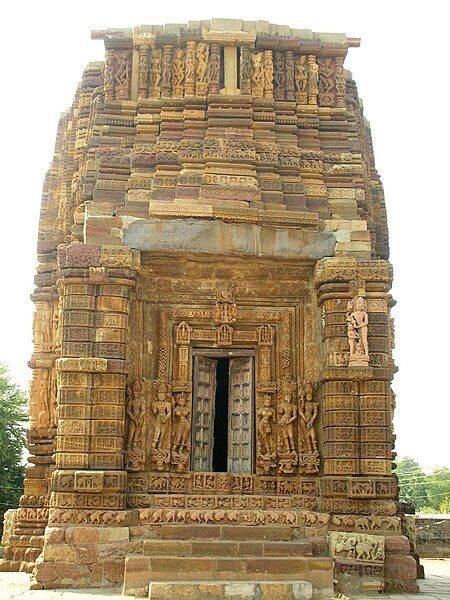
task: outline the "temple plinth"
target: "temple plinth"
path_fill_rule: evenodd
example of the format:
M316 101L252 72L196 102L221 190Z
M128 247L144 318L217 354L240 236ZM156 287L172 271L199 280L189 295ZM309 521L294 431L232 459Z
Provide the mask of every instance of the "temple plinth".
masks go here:
M343 66L348 49L360 45L355 38L257 22L213 19L184 25L146 26L92 32L105 43L105 61L88 64L70 110L60 119L53 162L44 186L39 229L30 405L29 460L21 506L8 516L4 569L33 571L34 588L123 586L124 593L176 598L181 585L195 597L224 598L239 584L255 594L322 599L332 596L334 578L338 591L417 590L413 541L403 535L410 525L398 502L397 478L393 473L393 333L390 289L392 280L383 189L375 167L369 128L351 75Z

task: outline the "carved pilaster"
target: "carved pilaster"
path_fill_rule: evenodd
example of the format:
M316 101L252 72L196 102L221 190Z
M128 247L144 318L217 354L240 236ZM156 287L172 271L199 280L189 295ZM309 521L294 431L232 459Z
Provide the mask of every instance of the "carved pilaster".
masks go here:
M267 49L264 53L264 98L273 99L274 81L273 51Z
M240 88L241 94L251 94L251 55L250 51L248 47L244 45L245 46L241 46L240 59Z
M322 370L322 397L324 437L324 475L329 476L373 476L390 477L392 454L392 424L390 380L394 374L389 340L388 293L391 280L391 268L386 261L361 261L335 258L319 260L315 277L323 323L322 336L324 363ZM355 335L348 336L349 320ZM364 359L367 354L365 350L370 350L370 364Z
M335 89L336 91L335 96L336 102L335 106L338 108L345 108L346 104L346 89L345 74L343 65L344 59L341 55L334 58L335 68Z
M281 51L274 51L274 100L281 101L285 100L285 75L284 66L285 68L284 53Z
M308 55L307 60L307 71L308 73L307 86L308 104L313 105L317 105L318 88L319 76L318 66L314 55Z
M128 328L131 290L135 281L134 269L137 265L135 256L130 248L78 244L60 249L59 258L63 294L62 313L62 355L57 361L58 380L57 391L58 415L56 455L56 469L52 477L51 507L54 512L50 519L54 523L61 523L62 513L58 509L69 509L68 518L72 524L91 517L85 512L94 509L107 512L112 517L125 506L126 474L124 470L123 452L135 451L143 439L143 423L140 418L143 413L142 387L138 379L128 386L128 405L126 399L128 365L126 359L127 351L126 332ZM126 433L126 410L128 414L129 427ZM111 524L105 517L103 524Z

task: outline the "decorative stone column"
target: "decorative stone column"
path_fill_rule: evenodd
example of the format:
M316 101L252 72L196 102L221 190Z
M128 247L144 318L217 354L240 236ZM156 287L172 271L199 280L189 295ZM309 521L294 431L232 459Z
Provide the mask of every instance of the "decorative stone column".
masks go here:
M395 370L392 359L392 338L389 314L390 300L389 290L392 276L390 264L383 260L361 261L351 258L332 258L319 261L314 279L318 290L318 304L322 319L322 337L323 351L321 375L324 455L323 509L332 512L359 513L374 512L378 514L395 514L396 483L391 473L393 436L390 382ZM356 341L354 337L353 321L356 316L363 324L367 318L368 325L356 329ZM363 350L367 330L368 356ZM355 299L359 299L357 306L359 312L355 313Z
M35 587L51 588L62 587L70 580L72 585L97 585L105 579L113 584L121 580L128 539L128 514L126 510L126 472L124 467L125 399L128 371L126 334L130 307L130 298L140 257L129 248L75 243L59 249L59 269L62 285L62 340L61 357L57 361L58 372L56 469L52 475L49 520L42 554L36 562ZM54 561L58 561L58 569L54 568Z

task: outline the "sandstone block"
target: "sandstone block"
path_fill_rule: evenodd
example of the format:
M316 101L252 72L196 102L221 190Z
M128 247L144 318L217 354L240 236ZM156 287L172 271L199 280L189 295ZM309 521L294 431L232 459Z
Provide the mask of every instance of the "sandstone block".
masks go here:
M164 539L188 539L215 538L219 538L221 533L221 529L219 525L161 525L161 537Z
M115 560L106 560L102 562L103 572L105 579L112 584L118 584L122 582L124 577L124 572L125 564L123 558Z
M127 527L103 527L98 529L98 539L99 543L112 542L129 541L129 531Z
M243 526L223 525L221 535L222 539L239 540L269 540L278 541L291 539L291 530L289 526L271 526L251 527Z
M417 565L413 556L391 556L387 555L385 562L385 575L386 579L415 580L417 571Z
M45 544L53 545L60 544L64 542L65 535L65 531L63 528L51 527L47 527L45 531ZM68 541L70 540L65 540Z
M43 556L44 560L50 562L60 561L69 562L76 562L76 552L74 546L62 544L56 545L47 545L44 547Z
M93 564L98 560L99 556L98 548L97 544L89 544L85 545L80 545L75 548L76 552L75 557L75 561L80 564Z
M190 541L182 540L161 540L143 540L143 547L142 551L145 556L159 556L163 555L172 556L186 556L190 554L192 549Z
M67 527L65 534L65 541L72 544L76 545L80 545L93 544L99 542L99 529L92 527Z
M386 553L393 554L409 554L410 548L410 542L406 536L389 536L385 538L385 549Z

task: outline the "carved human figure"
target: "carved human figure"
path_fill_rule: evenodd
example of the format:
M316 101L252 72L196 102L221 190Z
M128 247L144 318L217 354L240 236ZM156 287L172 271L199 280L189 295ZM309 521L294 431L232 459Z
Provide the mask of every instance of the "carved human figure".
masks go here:
M196 53L196 42L187 42L186 47L186 53L185 76L185 81L186 95L191 95L194 93L195 79Z
M208 74L208 79L210 92L215 93L219 93L220 91L219 81L220 75L220 45L216 44L211 44L210 47L209 57Z
M283 100L285 93L285 84L284 63L284 59L282 51L274 51L274 96L276 100Z
M43 307L41 324L42 342L42 350L47 351L51 349L52 343L52 335L53 323L52 306L50 302L44 302Z
M306 66L306 56L302 54L299 58L296 64L295 77L295 85L296 91L302 93L306 92L307 88L308 76Z
M334 69L332 58L327 57L320 61L319 66L319 85L321 92L329 93L333 89L334 85L333 79Z
M292 397L290 393L285 393L283 402L280 405L278 412L279 417L278 420L279 429L281 434L283 451L291 453L295 451L294 426L294 422L297 418L298 412L297 408L292 402Z
M305 437L304 444L307 451L312 452L318 452L318 448L316 434L314 425L318 415L318 405L313 396L313 386L310 382L306 382L304 388L304 392L299 392L300 399L299 406L299 415L305 424Z
M51 374L49 390L50 388L50 427L57 427L57 376L55 368L53 368Z
M264 51L264 98L273 98L274 77L273 54L271 50Z
M139 58L138 81L138 96L143 98L147 98L148 85L149 63L149 47L144 44L139 49Z
M160 89L161 83L161 66L162 58L160 50L153 50L151 54L150 69L150 85L153 95L157 94Z
M196 69L197 83L206 83L206 79L208 67L208 48L206 44L202 42L197 44L197 67Z
M157 399L153 404L152 411L155 416L155 421L153 443L153 449L168 449L168 443L167 436L170 425L170 419L172 412L172 408L170 400L170 393L166 393L165 391L160 391L158 394Z
M143 428L145 416L145 398L142 392L142 383L136 379L133 382L132 386L127 386L127 413L129 420L129 426L127 440L127 449L134 449L139 446L142 441L143 433Z
M294 100L295 84L295 69L294 56L292 51L286 51L285 62L285 84L286 100L290 101Z
M368 317L366 300L362 296L358 296L348 303L346 316L347 324L347 329L350 348L350 357L355 356L369 357L368 342Z
M37 427L48 428L50 421L50 388L49 369L43 369L40 375L38 395L39 399L39 410L37 418Z
M241 46L240 65L240 77L241 93L246 94L250 93L250 67L251 63L250 58L250 49L246 46Z
M173 92L176 97L180 97L183 95L184 81L184 51L180 48L176 48L174 54L173 64L172 81Z
M313 96L318 94L318 87L319 75L318 66L315 61L314 57L310 57L310 59L308 62L308 73L307 88L309 96Z
M251 79L252 87L252 92L258 91L256 93L262 94L263 83L264 79L263 66L263 53L259 52L255 53L252 53L251 57L252 71Z
M177 395L176 400L176 406L174 410L175 422L175 429L172 449L176 452L180 452L187 447L190 432L191 416L190 408L186 405L187 395L184 391Z
M353 300L347 303L347 311L346 315L347 329L347 335L349 343L350 351L350 356L354 356L356 353L356 347L358 334L357 334L352 317L351 317L353 310Z
M271 405L271 398L270 394L264 394L263 406L258 409L257 415L259 419L257 428L258 436L258 440L260 447L260 451L262 455L272 454L274 449L274 442L272 424L275 420L275 411Z
M127 50L122 52L116 52L116 59L114 76L114 80L117 86L124 88L128 86L129 80L130 70L129 53Z

